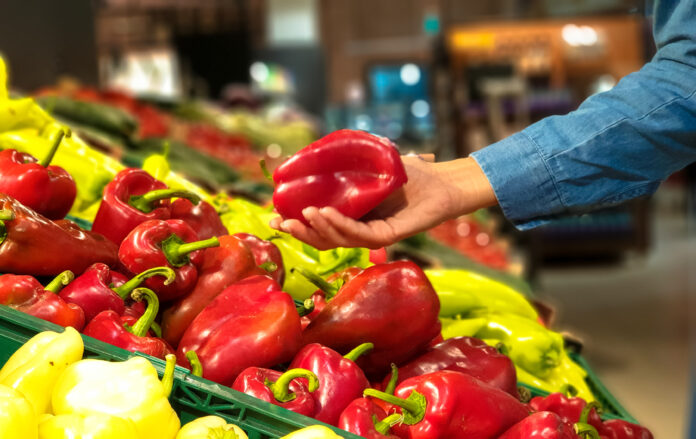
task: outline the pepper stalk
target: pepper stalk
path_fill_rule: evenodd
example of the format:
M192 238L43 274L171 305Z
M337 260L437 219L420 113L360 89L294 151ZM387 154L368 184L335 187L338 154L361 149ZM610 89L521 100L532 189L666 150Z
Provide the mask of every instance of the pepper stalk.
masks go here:
M285 372L274 382L267 379L265 383L272 392L275 399L280 402L285 403L293 400L296 398L296 394L289 391L289 386L291 381L296 378L306 378L308 381L308 390L312 392L316 391L319 387L318 377L312 372L306 369L296 368Z
M157 190L153 190L141 195L131 195L127 203L134 208L144 213L151 213L155 208L155 203L162 200L176 197L188 199L190 201L196 206L201 200L199 196L191 192L177 189L159 189Z
M397 397L384 392L369 388L364 390L363 395L373 397L399 407L402 409L403 417L403 423L410 425L418 424L425 416L427 401L424 395L414 390L406 399Z
M120 297L124 299L130 295L133 290L139 286L145 280L151 277L160 275L166 277L163 285L170 285L176 278L176 273L169 267L161 266L163 267L157 267L151 268L140 273L119 287L113 287L112 290Z
M66 270L61 273L48 283L43 289L57 294L62 288L70 283L74 278L74 274L71 270Z
M136 301L147 300L147 308L141 317L131 326L124 324L124 327L130 332L138 337L145 337L148 331L152 325L159 311L159 300L155 292L147 288L136 288L131 294L131 298Z
M161 243L162 250L168 262L175 267L181 267L189 262L188 254L194 251L214 247L218 247L220 244L218 238L214 237L204 240L187 243L185 242L175 234L172 234Z

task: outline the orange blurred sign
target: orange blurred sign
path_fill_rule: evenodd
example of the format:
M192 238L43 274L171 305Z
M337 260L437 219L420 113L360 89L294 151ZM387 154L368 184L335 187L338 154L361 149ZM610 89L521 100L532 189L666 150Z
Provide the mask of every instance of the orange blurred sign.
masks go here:
M454 31L451 35L451 44L454 49L478 49L480 50L493 49L495 45L495 34L491 32Z

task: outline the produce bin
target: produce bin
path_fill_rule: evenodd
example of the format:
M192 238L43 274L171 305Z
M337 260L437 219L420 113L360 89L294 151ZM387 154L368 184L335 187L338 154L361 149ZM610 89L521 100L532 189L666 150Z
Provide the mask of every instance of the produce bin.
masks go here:
M272 404L257 399L208 380L191 375L189 370L177 366L175 370L175 378L170 401L181 420L182 425L196 418L209 415L217 415L241 427L248 435L250 439L278 438L303 427L322 423ZM48 330L62 332L62 327L15 310L0 304L0 365L4 364L19 347L39 332ZM93 358L116 361L124 361L135 355L146 357L155 367L161 376L165 365L163 360L138 353L132 353L87 336L82 335L85 347L84 358ZM358 439L359 437L346 431L328 426L346 439Z

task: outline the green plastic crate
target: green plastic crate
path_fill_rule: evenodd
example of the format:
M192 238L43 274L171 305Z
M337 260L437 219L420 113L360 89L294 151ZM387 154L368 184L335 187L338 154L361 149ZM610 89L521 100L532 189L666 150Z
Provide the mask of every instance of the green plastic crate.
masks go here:
M182 425L196 418L209 415L217 415L241 427L251 439L277 438L309 425L326 424L236 391L208 380L191 375L189 370L177 366L175 370L175 378L170 401L180 418ZM37 333L48 330L62 332L62 327L23 313L0 304L0 365L4 364L18 348ZM85 347L84 358L94 358L113 361L124 361L135 355L146 357L162 376L165 364L163 360L138 353L133 353L83 335L83 339ZM347 439L358 439L360 437L340 429L326 425L340 435Z

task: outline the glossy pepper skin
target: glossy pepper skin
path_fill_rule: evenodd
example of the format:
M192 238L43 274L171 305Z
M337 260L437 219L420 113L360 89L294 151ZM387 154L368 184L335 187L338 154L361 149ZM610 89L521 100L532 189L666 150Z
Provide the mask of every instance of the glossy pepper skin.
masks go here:
M238 374L248 367L271 367L289 360L300 349L301 335L300 319L293 301L289 295L281 290L279 285L268 276L252 276L230 286L222 292L195 318L182 337L177 350L178 363L187 368L189 363L185 353L192 350L197 353L203 368L203 377L227 386L232 385Z
M213 237L220 237L228 234L227 230L220 219L219 215L213 206L209 203L205 201L201 201L196 205L189 200L184 198L178 198L172 202L170 207L171 219L181 219L191 226L196 232L200 239L207 239Z
M38 439L37 418L31 405L21 393L10 387L0 384L0 436L4 439Z
M197 439L220 438L225 438L225 434L229 434L228 432L233 431L235 439L248 439L248 437L242 429L236 425L230 424L224 419L218 416L205 416L194 420L184 425L177 434L176 439Z
M333 425L337 425L341 413L350 402L362 396L362 392L370 385L362 370L354 362L362 354L373 348L371 343L362 344L344 357L333 349L314 343L306 346L297 353L290 364L289 369L299 368L308 370L316 374L319 380L319 387L315 394L317 405L316 411L313 417L318 420Z
M497 439L576 439L579 437L575 432L571 425L565 422L555 413L544 411L540 411L525 418L513 426Z
M66 271L44 288L36 279L30 276L8 274L0 275L0 303L6 305L23 312L65 327L70 326L80 331L85 325L85 315L82 309L75 304L67 303L57 294L60 287L72 280L73 272Z
M51 221L33 211L7 195L0 193L0 272L8 272L16 274L29 274L35 276L55 276L67 270L77 273L81 273L94 262L102 262L110 266L117 263L117 249L115 245L99 234L83 230L71 221L65 220Z
M44 415L39 423L39 439L69 439L78 438L101 439L139 439L135 425L131 420L121 418L107 414L97 413L88 415L74 414L65 414L57 416L51 415Z
M321 425L313 425L293 432L287 435L280 438L281 439L341 439L342 437L329 428L325 426Z
M93 318L83 331L84 334L129 351L134 352L141 352L156 357L164 359L167 354L173 354L174 350L163 340L159 338L146 336L159 310L159 302L155 293L146 288L138 288L133 293L134 300L147 300L148 305L144 314L131 326L133 318L129 316L122 316L111 310L103 311Z
M291 368L284 373L270 369L254 367L249 367L238 375L231 387L233 389L300 414L311 417L315 417L317 406L314 394L319 386L319 381L313 373L304 369ZM307 380L299 380L300 376Z
M0 192L15 198L23 204L49 219L63 219L75 201L77 189L75 182L70 175L61 167L48 165L53 157L65 134L63 130L59 130L53 141L53 146L48 156L40 162L32 155L11 149L7 149L0 152Z
M243 241L251 251L254 256L257 265L265 270L269 276L273 278L279 285L283 285L285 277L285 271L282 256L278 247L269 240L264 240L254 235L246 233L236 233L233 235Z
M435 292L421 269L410 261L399 261L369 267L345 283L336 295L306 328L303 333L303 344L318 343L341 352L346 352L363 343L370 342L374 344L374 350L356 361L368 376L384 376L392 362L402 364L418 354L440 331L440 323L438 319L439 303Z
M121 171L114 178L104 189L101 203L93 223L92 230L105 236L117 245L138 225L149 220L166 220L171 217L169 197L185 197L196 203L200 202L198 196L188 192L168 189L165 184L155 179L146 172L139 169L128 168Z
M603 425L598 429L602 438L611 439L653 439L652 433L644 427L622 420L613 419L604 421Z
M568 397L562 393L556 392L544 397L539 396L532 398L529 402L530 407L536 411L545 411L554 413L561 417L564 422L572 425L581 421L582 414L588 403L584 399L577 397ZM588 414L585 422L599 430L602 426L602 422L596 410L592 407Z
M125 301L133 290L137 287L147 278L158 275L165 277L165 283L174 281L175 274L170 267L156 267L139 274L129 281L126 277L119 273L110 269L106 264L96 263L91 266L82 274L69 283L60 293L60 297L68 303L78 305L84 312L86 322L90 321L102 311L111 310L120 316L126 312L126 306Z
M189 294L175 302L163 312L162 324L163 338L173 346L177 346L184 333L195 317L227 287L247 277L255 275L264 275L265 271L258 267L251 251L241 239L231 235L219 237L220 246L203 250L203 263L198 272L198 279L194 288Z
M367 439L399 439L399 437L390 433L391 426L396 423L400 422L402 415L394 413L388 416L386 412L371 398L357 398L350 403L343 411L340 416L337 427Z
M220 245L218 239L214 237L207 240L199 241L195 232L190 226L181 220L149 220L135 227L122 242L119 251L119 257L122 264L131 272L138 273L154 267L168 266L172 268L176 274L175 281L165 285L166 280L155 278L150 278L145 281L145 285L152 290L156 291L161 301L167 301L183 296L192 290L198 279L198 269L203 265L204 253L200 250Z
M495 349L479 339L468 337L455 337L441 342L428 349L425 353L399 368L397 384L412 377L443 370L452 370L468 374L492 386L500 389L512 395L517 397L517 383L515 367L510 358L500 353ZM388 375L383 382L384 387L390 378Z
M362 131L346 130L338 130L316 141L299 151L275 170L272 176L276 186L273 196L273 203L278 213L285 218L297 219L308 224L301 212L305 208L311 206L319 207L332 206L343 214L354 219L359 219L379 204L396 189L406 183L407 177L396 146L387 139L375 136Z
M393 430L396 435L405 439L433 439L447 437L494 439L528 415L528 408L514 397L504 391L490 386L468 375L453 371L441 371L408 379L397 387L393 396L371 389L364 390L365 396L375 396L389 403L405 416L403 424L394 426Z

